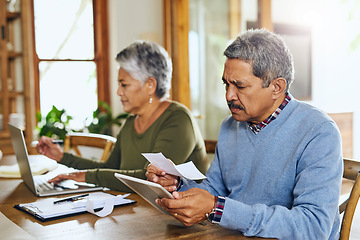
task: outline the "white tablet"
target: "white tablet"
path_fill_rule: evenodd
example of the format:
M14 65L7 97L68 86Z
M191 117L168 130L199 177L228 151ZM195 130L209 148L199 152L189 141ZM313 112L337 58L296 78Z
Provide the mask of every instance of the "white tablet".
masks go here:
M115 177L117 178L143 198L149 203L156 208L161 211L168 214L168 212L158 205L156 204L155 200L159 198L168 198L173 199L173 197L170 192L169 192L159 184L145 180L125 175L117 173L114 173Z

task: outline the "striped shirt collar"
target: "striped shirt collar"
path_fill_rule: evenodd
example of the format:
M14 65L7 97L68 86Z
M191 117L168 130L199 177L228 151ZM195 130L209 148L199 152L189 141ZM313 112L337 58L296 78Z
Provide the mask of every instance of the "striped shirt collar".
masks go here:
M252 125L249 121L248 124L249 128L256 134L258 133L272 121L276 118L289 102L290 102L291 98L289 94L286 94L286 96L284 100L278 108L266 119L262 122L256 125Z

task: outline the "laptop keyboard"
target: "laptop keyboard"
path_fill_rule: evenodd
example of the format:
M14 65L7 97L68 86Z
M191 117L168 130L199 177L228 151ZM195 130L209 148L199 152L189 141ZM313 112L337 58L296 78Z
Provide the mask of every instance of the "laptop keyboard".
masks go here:
M38 190L42 192L50 191L51 190L55 190L55 187L53 183L48 183L46 179L44 179L38 178L36 184Z
M75 184L76 182L72 180L65 180L61 182L58 184L49 183L47 182L47 178L37 178L36 181L37 190L41 192L58 191L62 191L65 189L77 189L80 187ZM92 186L87 186L90 187Z

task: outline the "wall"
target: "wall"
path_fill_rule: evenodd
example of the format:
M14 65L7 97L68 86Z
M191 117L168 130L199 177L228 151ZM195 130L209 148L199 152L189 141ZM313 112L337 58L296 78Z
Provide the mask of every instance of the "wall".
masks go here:
M162 0L109 0L109 14L110 56L110 83L111 103L114 115L116 115L122 111L122 107L119 96L117 96L116 91L118 86L117 79L118 65L115 60L116 54L134 41L139 40L151 40L163 45L163 17Z
M278 23L299 24L310 26L312 30L312 98L309 103L323 110L328 113L353 112L353 157L360 160L360 129L356 123L360 121L360 105L358 101L360 75L358 73L360 58L360 49L353 51L349 48L352 40L360 33L359 20L353 21L348 20L350 10L355 6L354 1L328 0L295 0L291 1L283 0L273 0L272 4L273 22Z

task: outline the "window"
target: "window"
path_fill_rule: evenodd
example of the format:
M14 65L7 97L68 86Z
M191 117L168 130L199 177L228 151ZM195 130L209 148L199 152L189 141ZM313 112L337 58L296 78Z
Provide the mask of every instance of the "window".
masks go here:
M205 139L217 139L220 125L223 120L229 113L226 103L225 96L225 91L222 80L221 80L225 58L223 52L229 41L230 29L228 14L230 7L228 1L206 0L189 0L190 15L189 48L191 99L191 110L198 119L198 123Z
M108 56L107 43L107 36L106 5L106 1L100 0L33 0L34 20L35 52L35 66L36 106L36 110L41 112L44 117L51 109L53 105L60 109L65 109L66 113L74 118L70 126L75 129L82 129L86 118L92 116L93 111L97 108L99 100L109 102L107 67Z

